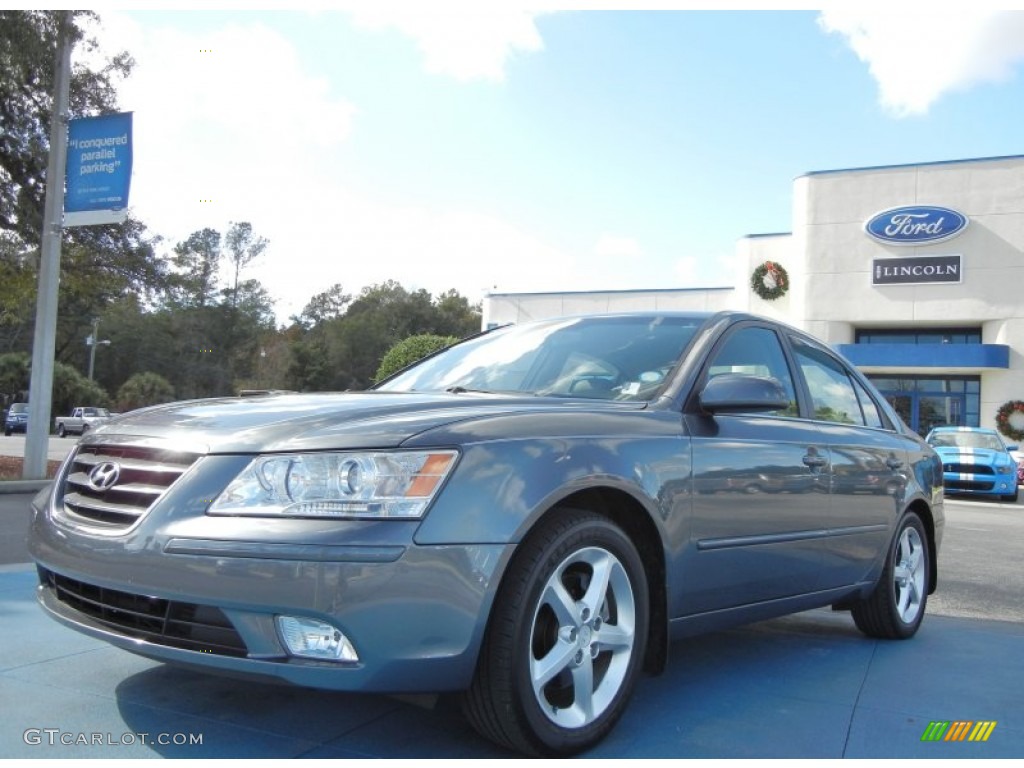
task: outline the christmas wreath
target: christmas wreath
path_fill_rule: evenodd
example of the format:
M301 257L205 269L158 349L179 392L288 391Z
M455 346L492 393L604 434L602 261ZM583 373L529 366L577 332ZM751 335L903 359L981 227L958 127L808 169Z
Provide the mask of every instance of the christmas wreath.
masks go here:
M784 295L789 290L789 280L787 272L779 263L767 261L755 268L751 276L751 288L761 298L767 300L774 300Z
M1024 401L1016 400L1004 403L996 413L996 423L998 431L1017 442L1024 440Z

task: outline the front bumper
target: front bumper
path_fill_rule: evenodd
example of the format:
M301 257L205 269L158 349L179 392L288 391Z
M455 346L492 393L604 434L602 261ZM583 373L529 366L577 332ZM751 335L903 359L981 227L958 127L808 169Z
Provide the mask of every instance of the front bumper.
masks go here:
M36 500L28 544L40 571L39 603L48 614L69 627L146 657L228 673L271 678L308 687L364 692L434 692L465 689L472 678L499 567L510 544L416 546L412 538L418 523L388 521L369 524L309 520L215 519L196 514L203 498L174 499L186 490L179 484L124 536L99 536L76 530L55 518L51 496ZM349 638L359 655L358 662L323 661L289 655L274 621L281 614L331 623Z
M987 496L1003 496L1015 494L1017 486L1017 477L1015 472L1011 473L996 474L991 471L966 473L960 472L944 472L944 488L946 493L955 494L965 494Z

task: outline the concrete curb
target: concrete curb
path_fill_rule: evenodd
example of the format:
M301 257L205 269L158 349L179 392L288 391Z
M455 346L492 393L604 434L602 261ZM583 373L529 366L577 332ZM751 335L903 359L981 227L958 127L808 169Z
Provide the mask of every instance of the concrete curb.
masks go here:
M30 480L0 481L0 494L35 493L50 485L53 481L52 479L47 479L43 480Z

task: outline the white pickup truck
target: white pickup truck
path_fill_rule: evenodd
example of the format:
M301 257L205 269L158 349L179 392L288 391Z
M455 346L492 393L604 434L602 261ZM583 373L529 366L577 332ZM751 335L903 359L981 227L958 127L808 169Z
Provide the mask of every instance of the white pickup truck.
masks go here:
M90 429L109 420L112 416L106 408L92 407L75 407L70 416L60 417L55 418L57 435L63 438L69 434L82 435Z

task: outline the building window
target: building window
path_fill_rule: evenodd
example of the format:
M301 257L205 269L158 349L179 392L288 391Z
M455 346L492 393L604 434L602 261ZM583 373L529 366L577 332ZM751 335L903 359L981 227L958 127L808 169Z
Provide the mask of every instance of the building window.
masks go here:
M855 340L857 344L981 344L981 328L929 328L927 329L860 329L856 331Z
M933 427L946 425L961 426L980 426L980 376L927 376L868 374L869 378L907 424L921 435L925 435Z

